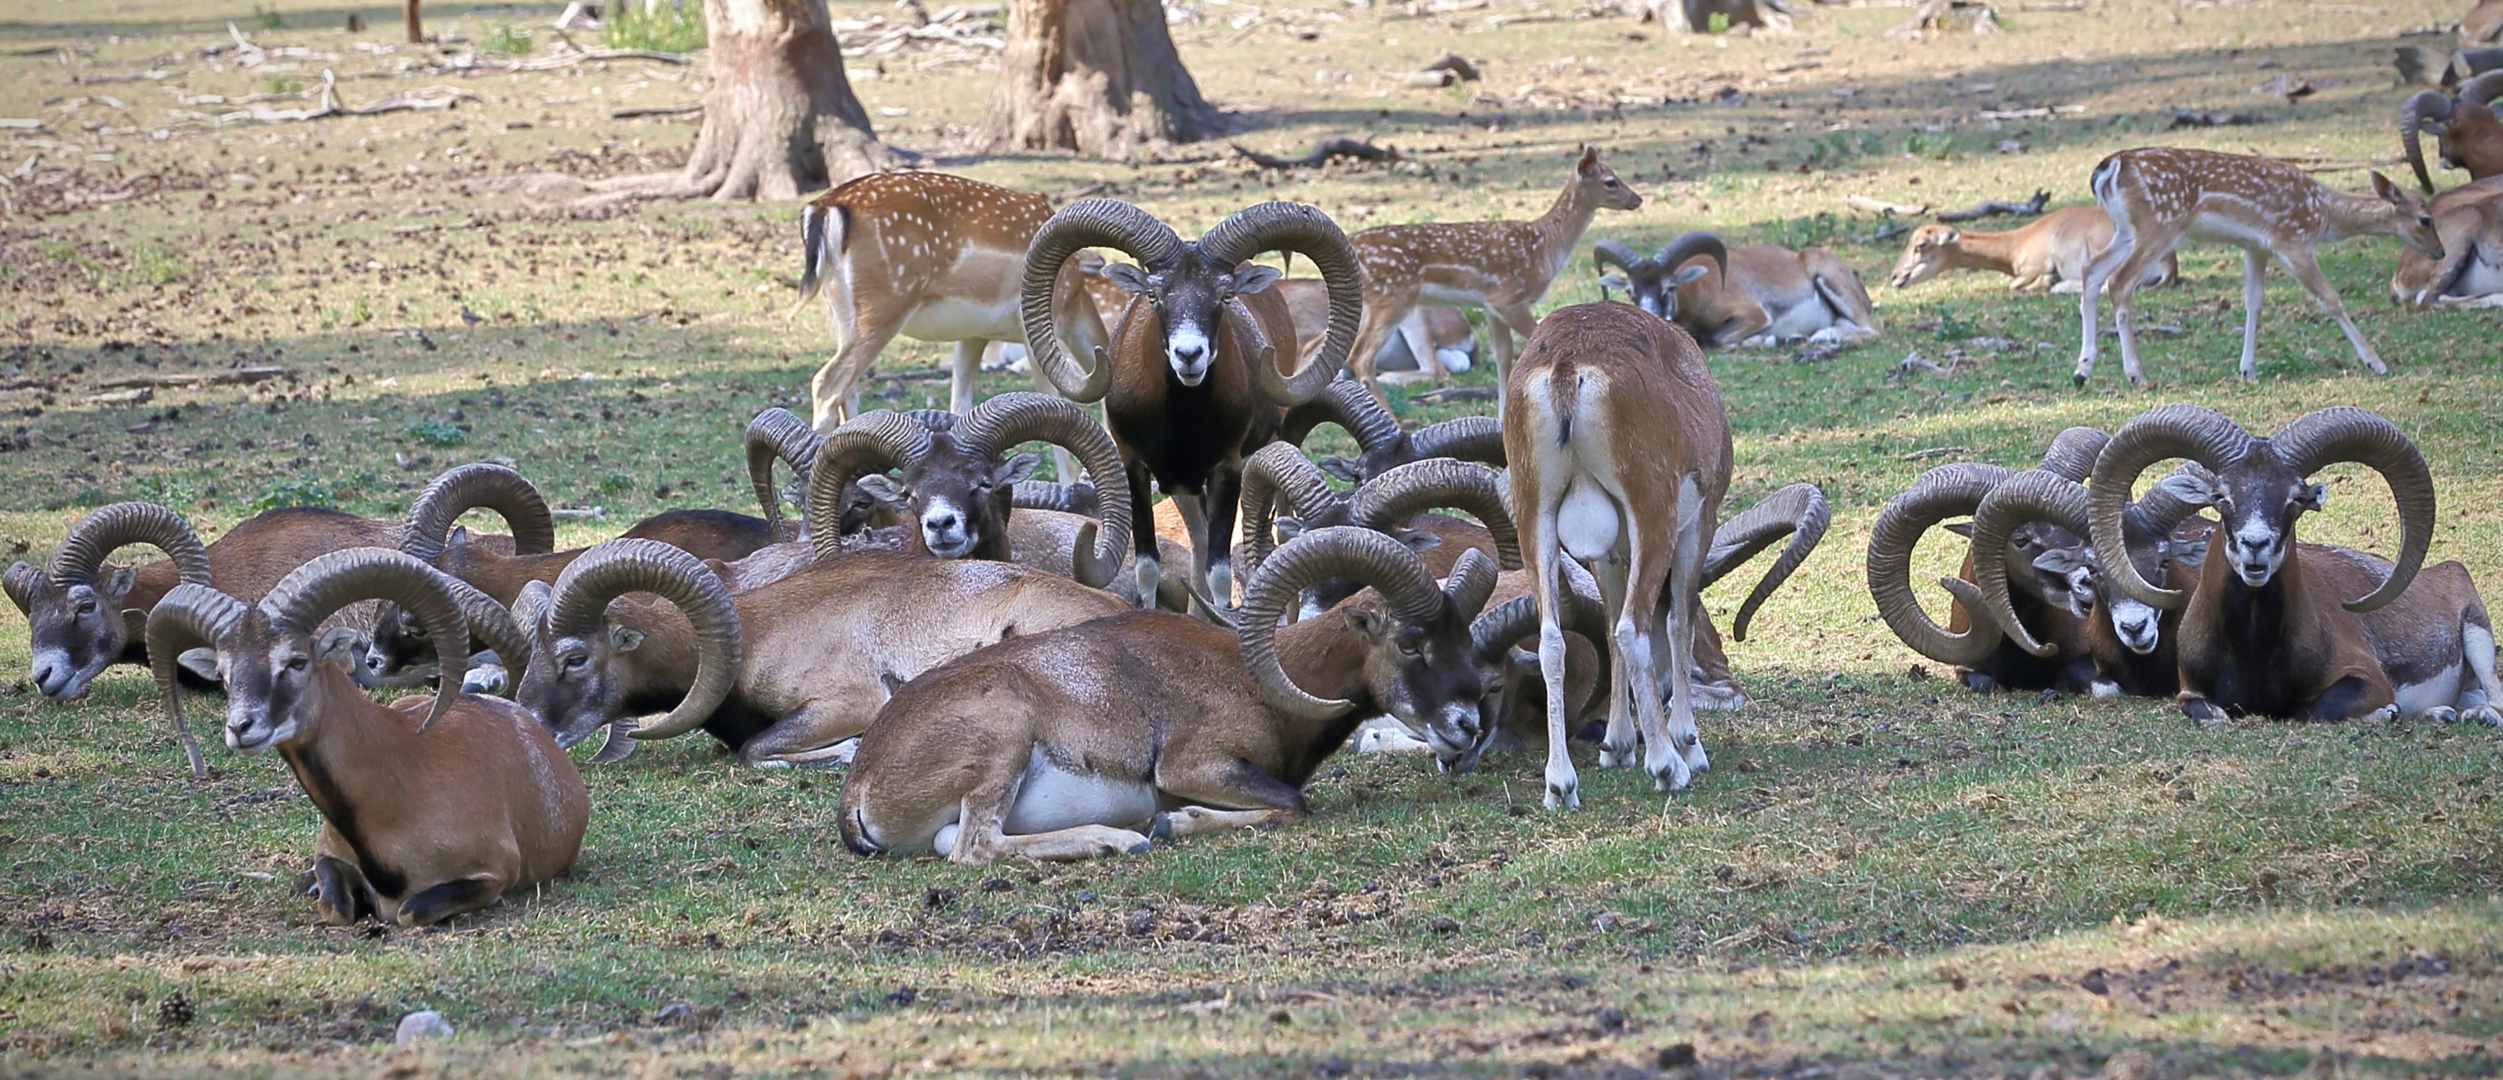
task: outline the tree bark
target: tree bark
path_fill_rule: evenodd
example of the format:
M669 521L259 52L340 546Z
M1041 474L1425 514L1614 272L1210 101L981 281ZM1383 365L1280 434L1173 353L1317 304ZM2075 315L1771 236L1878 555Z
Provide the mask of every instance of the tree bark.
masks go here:
M594 184L594 201L637 198L785 199L902 164L907 156L879 142L847 79L824 0L705 0L710 57L703 123L685 168L675 174L625 178Z
M1010 0L1010 16L1000 78L995 85L979 132L988 151L1065 149L1092 156L1127 157L1144 144L1192 142L1225 134L1224 115L1204 98L1175 50L1159 0Z
M404 0L404 11L408 44L423 44L423 39L420 17L420 0Z

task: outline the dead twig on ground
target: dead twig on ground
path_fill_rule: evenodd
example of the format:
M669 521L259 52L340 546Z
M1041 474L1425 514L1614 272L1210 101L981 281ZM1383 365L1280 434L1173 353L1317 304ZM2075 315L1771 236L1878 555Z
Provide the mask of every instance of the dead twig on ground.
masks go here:
M1847 194L1844 199L1847 206L1872 213L1909 217L1926 216L1930 211L1929 203L1907 204L1889 202L1857 194Z
M1400 159L1395 148L1378 147L1370 142L1344 136L1319 138L1302 157L1288 158L1264 154L1237 143L1228 143L1234 151L1264 169L1280 169L1316 167L1336 157L1345 157L1365 161L1391 161Z
M1977 220L1998 215L2032 216L2042 213L2048 203L2049 193L2039 188L2030 199L2020 202L2001 200L1987 200L1967 209L1939 213L1936 219L1941 222L1953 223Z

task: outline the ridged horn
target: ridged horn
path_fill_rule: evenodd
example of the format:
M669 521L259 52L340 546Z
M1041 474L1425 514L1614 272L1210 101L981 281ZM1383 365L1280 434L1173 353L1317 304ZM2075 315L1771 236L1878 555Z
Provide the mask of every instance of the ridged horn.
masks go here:
M1098 516L1101 506L1098 490L1093 484L1085 482L1061 483L1050 481L1027 480L1017 482L1012 489L1011 504L1016 509L1045 510L1089 516Z
M2489 106L2499 96L2503 96L2503 71L2488 70L2469 79L2459 86L2456 96L2460 103L2478 106Z
M1368 454L1396 443L1405 435L1397 420L1360 384L1350 379L1333 382L1311 400L1288 410L1278 429L1278 440L1301 446L1316 427L1325 422L1338 425L1355 439L1362 451Z
M22 614L31 615L32 602L44 572L32 564L21 560L12 564L4 574L0 574L0 587Z
M1089 587L1102 588L1114 579L1130 552L1132 521L1130 491L1120 453L1110 435L1080 406L1064 399L1027 391L999 394L974 407L958 424L954 433L960 445L974 446L995 457L1026 441L1041 440L1066 449L1078 459L1093 482L1099 504L1098 527L1080 529L1072 555L1073 578Z
M2090 474L2097 459L2110 437L2101 430L2089 427L2077 426L2064 429L2058 434L2044 454L2037 468L2082 484Z
M1308 522L1322 515L1322 509L1344 507L1344 498L1330 488L1319 469L1295 446L1281 440L1271 443L1247 459L1241 482L1240 515L1243 550L1236 553L1239 574L1245 581L1255 577L1276 546L1273 530L1275 497L1283 493L1290 512Z
M1681 234L1662 247L1656 257L1665 273L1672 274L1685 263L1698 256L1708 256L1714 261L1716 271L1727 271L1728 257L1725 244L1711 232L1698 230Z
M840 544L840 518L845 487L862 475L905 466L927 454L931 443L930 429L906 416L885 410L875 410L857 416L825 437L812 467L805 511L810 540L820 558L838 551Z
M1974 529L1971 544L1975 583L1991 618L2013 642L2032 655L2046 657L2057 651L2057 646L2040 640L2019 620L2013 604L2006 555L2008 542L2015 529L2028 522L2047 522L2082 537L2089 534L2087 490L2081 483L2052 471L2037 469L2018 473L1993 489L1974 512Z
M1522 564L1517 534L1507 503L1508 482L1502 472L1484 465L1447 458L1431 458L1391 468L1358 488L1349 501L1350 516L1355 524L1385 532L1405 526L1413 517L1431 508L1455 508L1473 516L1492 533L1502 569L1520 569Z
M1456 616L1473 620L1481 613L1497 585L1499 571L1493 560L1477 549L1468 549L1457 558L1442 587L1447 605Z
M2189 404L2171 404L2143 413L2118 429L2098 459L2089 483L2091 541L2098 551L2126 551L2123 516L2139 475L2152 463L2169 458L2187 458L2219 474L2242 458L2255 440L2237 424L2213 410ZM2189 593L2148 583L2128 558L2112 559L2106 569L2109 581L2128 597L2161 609L2178 610L2188 603Z
M1240 209L1203 235L1199 242L1205 256L1225 268L1265 252L1277 251L1303 255L1314 263L1326 285L1329 307L1326 335L1318 353L1291 377L1278 374L1275 364L1255 356L1255 382L1270 399L1289 408L1311 400L1337 377L1353 345L1363 312L1363 275L1357 255L1343 231L1322 210L1306 204L1274 201ZM1228 303L1236 319L1246 314L1239 304Z
M1059 346L1052 302L1062 263L1084 247L1108 247L1129 255L1151 272L1168 269L1184 247L1172 230L1143 209L1119 200L1091 198L1077 200L1057 211L1036 234L1028 249L1021 286L1020 315L1032 363L1062 396L1082 404L1100 400L1109 389L1113 374L1107 353L1098 352L1092 370L1083 370Z
M550 633L567 637L586 637L600 630L609 601L630 593L653 593L675 605L693 628L697 649L697 672L685 697L657 723L636 727L629 733L638 740L673 737L703 724L728 696L741 663L744 642L740 621L727 588L700 559L671 545L646 539L619 539L594 546L566 568L551 593L548 621Z
M1623 241L1615 238L1604 238L1594 242L1592 255L1595 269L1612 265L1631 276L1635 271L1635 267L1642 261L1642 257Z
M1732 639L1744 643L1754 614L1820 543L1830 524L1830 509L1819 487L1803 482L1782 488L1718 528L1706 559L1702 582L1707 588L1780 538L1788 536L1790 541L1739 607L1732 629Z
M182 517L166 507L147 502L123 502L102 507L84 516L69 530L53 558L52 575L57 586L93 585L106 559L117 549L128 544L143 543L159 548L175 563L183 583L206 584L212 579L208 552Z
M1488 609L1473 622L1471 630L1473 648L1481 663L1500 661L1512 645L1538 631L1540 623L1535 595L1522 595ZM1604 648L1608 639L1604 607L1598 598L1582 594L1560 581L1557 596L1563 609L1558 620L1563 629L1579 634Z
M496 652L510 676L510 685L518 686L530 658L531 642L509 610L482 591L446 574L444 580L468 627L468 637L481 641Z
M382 547L360 547L326 553L289 572L260 602L259 609L274 627L309 634L338 609L362 600L385 600L419 617L437 646L439 681L435 700L418 729L422 733L446 711L459 694L467 664L468 622L455 598L450 577L410 555Z
M1496 417L1470 416L1434 423L1421 428L1411 436L1411 445L1420 458L1446 457L1503 467L1507 464L1500 421Z
M778 540L793 539L786 534L780 487L773 482L774 466L777 460L789 465L802 490L806 490L809 473L822 441L810 425L785 409L773 406L755 415L744 436L744 449L752 485L772 535Z
M219 639L246 613L246 604L204 583L185 582L170 590L149 613L144 637L166 718L185 750L194 779L206 778L206 764L190 731L179 700L179 654L186 649L205 646L214 648Z
M1255 682L1273 707L1308 720L1341 716L1355 705L1350 701L1317 698L1295 685L1278 660L1275 640L1281 615L1295 603L1302 589L1320 580L1351 578L1377 589L1391 605L1393 617L1412 624L1427 623L1442 612L1447 600L1420 559L1398 541L1377 531L1349 526L1336 526L1308 532L1282 545L1263 566L1242 608L1238 631L1243 658Z
M400 551L431 565L441 557L452 524L469 509L485 507L501 516L512 533L516 555L548 553L554 550L554 522L547 503L535 487L515 470L489 463L475 463L450 469L436 477L410 504Z
M2453 107L2452 99L2439 91L2427 89L2412 95L2402 106L2400 112L2400 135L2405 155L2423 191L2429 195L2436 191L2421 149L2421 129L2427 121L2449 123Z
M2375 610L2397 599L2412 581L2427 554L2436 518L2436 497L2429 469L2419 449L2395 424L2373 412L2350 406L2334 406L2301 416L2272 435L2268 443L2279 459L2305 477L2334 463L2351 462L2372 468L2385 479L2395 501L2402 532L2392 571L2372 593L2343 603L2347 610L2360 613Z
M1935 624L1921 608L1910 586L1910 558L1920 537L1932 526L1949 517L1971 514L1987 493L2011 474L2006 468L1978 463L1956 463L1929 470L1909 490L1886 503L1873 528L1867 555L1867 584L1882 618L1903 642L1919 653L1941 663L1969 667L1986 657L1996 646L2002 634L1985 609L1969 608L1971 628L1956 634Z
M2207 504L2178 498L2161 483L2152 487L2134 503L2134 511L2157 538L2167 538L2181 523L2199 512ZM2217 482L2214 474L2196 462L2184 462L2171 475L2195 477L2212 490Z

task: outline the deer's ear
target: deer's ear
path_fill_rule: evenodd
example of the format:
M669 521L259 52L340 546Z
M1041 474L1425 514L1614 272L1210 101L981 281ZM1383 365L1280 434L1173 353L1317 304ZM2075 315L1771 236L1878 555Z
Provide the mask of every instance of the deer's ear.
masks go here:
M1596 146L1585 144L1576 167L1580 172L1589 173L1596 169L1599 163L1599 152Z
M2379 172L2375 171L2371 175L2373 188L2377 196L2395 205L2406 206L2410 203L2404 192Z

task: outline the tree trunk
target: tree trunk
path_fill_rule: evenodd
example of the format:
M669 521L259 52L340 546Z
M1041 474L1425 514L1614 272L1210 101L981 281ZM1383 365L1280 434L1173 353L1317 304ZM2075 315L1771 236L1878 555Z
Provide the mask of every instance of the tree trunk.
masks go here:
M1012 0L1002 68L982 121L981 136L989 151L1066 149L1093 156L1127 157L1149 142L1190 143L1224 134L1224 116L1204 98L1176 53L1159 0Z
M824 0L705 0L710 57L703 123L685 168L678 174L625 178L593 185L597 201L631 198L785 199L904 163L906 156L878 141L847 80Z
M408 44L423 44L420 16L420 0L404 0L404 11Z

